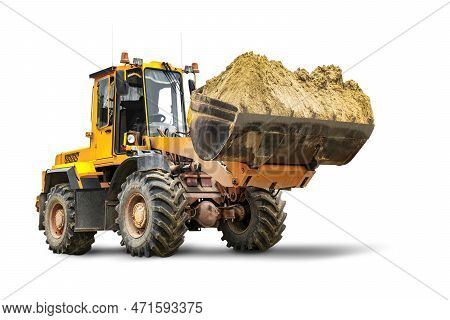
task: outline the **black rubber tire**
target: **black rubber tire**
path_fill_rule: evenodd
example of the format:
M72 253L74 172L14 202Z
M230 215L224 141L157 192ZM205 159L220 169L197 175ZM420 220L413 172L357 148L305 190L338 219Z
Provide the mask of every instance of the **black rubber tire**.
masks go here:
M173 255L184 241L184 235L187 230L186 222L188 217L185 209L187 204L185 196L185 191L179 180L174 178L168 173L158 170L143 172L135 172L128 177L125 183L121 185L122 191L118 194L119 204L116 208L118 215L117 222L119 226L119 233L122 237L121 245L125 245L128 253L134 256L156 256L165 257ZM128 230L125 219L125 208L131 196L137 193L145 200L146 212L147 216L143 232L138 238L132 236L130 230Z
M285 205L285 201L281 200L281 191L270 192L268 190L249 187L244 192L245 199L244 206L247 216L245 224L241 222L226 220L221 221L218 228L223 234L222 240L227 242L227 246L237 250L256 250L263 251L268 249L275 245L282 237L282 233L285 228L284 222L286 218L286 214L283 210ZM238 228L238 223L242 224Z
M75 194L70 188L68 184L60 184L51 188L50 192L48 193L47 200L45 203L44 220L44 225L45 229L44 233L47 239L46 241L49 245L49 249L58 254L81 255L89 251L95 240L95 236L96 232L74 232L75 222ZM53 235L50 229L50 211L55 204L60 204L64 210L64 227L61 236L58 238Z

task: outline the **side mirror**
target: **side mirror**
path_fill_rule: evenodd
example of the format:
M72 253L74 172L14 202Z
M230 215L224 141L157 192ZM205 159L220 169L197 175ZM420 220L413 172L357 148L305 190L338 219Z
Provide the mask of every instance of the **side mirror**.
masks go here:
M188 81L188 85L190 94L192 94L192 92L196 89L194 80L190 79Z
M118 71L116 75L116 86L117 94L120 95L127 95L129 92L129 86L128 82L124 79L124 72L122 71Z

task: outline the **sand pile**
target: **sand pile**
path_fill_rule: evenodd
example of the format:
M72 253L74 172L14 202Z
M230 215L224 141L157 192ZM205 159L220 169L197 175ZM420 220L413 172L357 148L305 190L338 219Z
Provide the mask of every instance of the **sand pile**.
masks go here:
M369 97L364 94L356 82L352 80L344 82L342 78L342 72L340 68L334 65L317 67L312 73L300 68L293 72L285 68L281 62L268 60L267 57L248 52L239 56L219 75L207 81L202 93L212 98L216 98L239 107L243 112L330 120L330 119L344 122L373 123L374 120Z

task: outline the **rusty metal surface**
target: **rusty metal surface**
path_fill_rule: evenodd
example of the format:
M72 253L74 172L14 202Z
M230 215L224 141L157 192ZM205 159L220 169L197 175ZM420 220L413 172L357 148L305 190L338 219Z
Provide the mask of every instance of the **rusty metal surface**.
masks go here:
M206 227L213 227L217 225L217 223L221 216L219 210L213 202L209 201L202 201L195 209L195 214L194 218L201 226Z
M235 205L224 207L219 208L219 209L221 213L221 218L227 220L233 220L242 221L245 215L245 210L243 206L239 204L235 204Z
M215 203L211 201L206 200L201 202L195 207L193 211L192 218L202 227L206 228L213 227L217 227L219 220L223 219L226 220L231 220L242 221L244 218L246 213L244 207L239 204L235 204L230 206L224 207L218 207Z
M140 193L136 192L130 196L125 205L125 210L124 214L125 224L129 234L134 238L140 238L145 231L147 211L145 201L143 197Z
M251 186L268 189L273 188L277 189L286 188L305 187L308 183L303 183L307 177L308 182L314 174L315 170L308 170L305 166L297 165L263 165L258 168L252 168L245 163L237 162L206 161L199 158L193 147L191 138L187 137L150 137L151 148L165 152L177 154L192 159L201 165L201 170L222 186L227 187ZM210 190L202 189L194 192L202 192Z
M186 172L188 173L184 173L180 174L180 178L184 181L188 187L193 187L212 188L213 186L212 178L209 176L203 173L199 172Z
M61 203L57 202L56 202L50 210L50 218L49 216L50 229L51 233L54 238L59 239L62 235L64 233L65 221L65 212L64 208Z
M202 171L206 173L224 186L232 186L232 176L225 166L221 163L217 161L205 161L199 158L192 145L192 141L190 137L150 137L148 140L152 149L168 153L179 155L193 160L197 162L201 165Z

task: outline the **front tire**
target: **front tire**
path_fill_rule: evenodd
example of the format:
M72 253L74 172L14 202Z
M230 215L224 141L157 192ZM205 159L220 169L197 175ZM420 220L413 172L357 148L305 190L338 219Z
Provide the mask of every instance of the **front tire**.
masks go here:
M178 179L173 179L170 174L159 170L144 172L133 172L122 186L122 190L118 197L120 202L116 209L119 213L118 218L119 232L122 237L121 244L126 246L127 252L134 256L144 256L149 257L154 255L164 257L174 254L184 241L184 235L187 230L186 224L187 216L185 209L187 202L184 195L184 190Z
M44 221L45 233L49 246L49 250L59 254L81 255L89 251L95 240L94 236L96 232L74 232L76 209L75 202L75 194L70 188L68 184L60 184L51 188L45 204Z
M275 245L282 237L282 233L285 228L284 222L286 218L286 214L283 210L285 205L285 201L281 200L281 192L272 192L267 190L250 187L245 190L244 199L242 204L245 210L245 217L240 221L222 220L219 225L219 229L223 234L222 240L227 242L227 246L237 250L256 250L263 251L268 249Z

